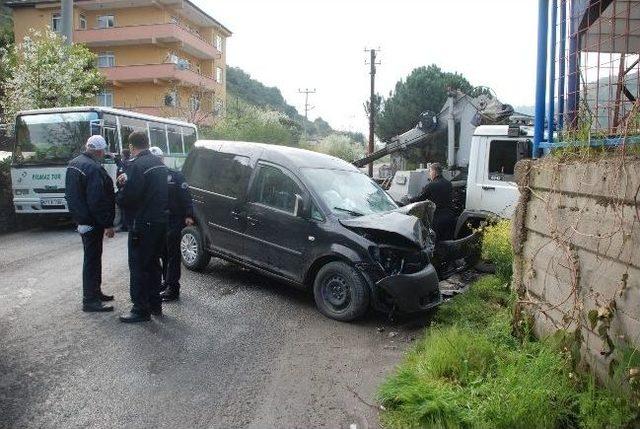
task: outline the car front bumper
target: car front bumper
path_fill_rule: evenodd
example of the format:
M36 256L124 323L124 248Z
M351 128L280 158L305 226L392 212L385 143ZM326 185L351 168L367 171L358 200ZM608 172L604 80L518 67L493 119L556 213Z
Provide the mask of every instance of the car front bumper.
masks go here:
M442 296L440 292L438 276L434 267L432 264L428 264L423 270L412 274L402 274L385 277L377 282L375 285L389 295L397 310L404 313L413 313L428 310L442 303Z

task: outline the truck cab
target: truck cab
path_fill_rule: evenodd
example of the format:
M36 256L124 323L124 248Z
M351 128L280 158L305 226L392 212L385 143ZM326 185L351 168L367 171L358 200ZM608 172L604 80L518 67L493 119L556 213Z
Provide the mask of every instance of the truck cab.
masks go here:
M471 143L467 179L465 209L458 221L457 236L469 224L476 227L481 221L491 217L512 218L519 196L518 188L515 182L514 168L518 160L531 157L531 143L533 136L533 128L529 126L517 125L484 125L476 128Z

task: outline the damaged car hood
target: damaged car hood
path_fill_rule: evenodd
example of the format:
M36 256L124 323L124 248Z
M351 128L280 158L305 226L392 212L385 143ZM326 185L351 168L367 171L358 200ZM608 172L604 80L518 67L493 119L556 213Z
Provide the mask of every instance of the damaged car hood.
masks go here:
M347 228L355 230L359 230L370 233L380 240L385 241L389 239L402 242L407 245L421 249L428 245L430 240L428 230L430 214L432 216L428 206L423 203L417 203L388 212L372 214L349 219L340 219L340 223Z

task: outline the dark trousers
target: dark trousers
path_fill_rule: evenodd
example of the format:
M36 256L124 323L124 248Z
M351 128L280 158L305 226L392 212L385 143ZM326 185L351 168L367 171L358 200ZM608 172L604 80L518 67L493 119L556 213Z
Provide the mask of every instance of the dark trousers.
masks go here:
M102 263L101 263L103 248L104 228L95 227L93 230L81 235L84 250L83 269L82 278L83 276L83 304L99 302L99 296L101 292L101 283Z
M456 222L456 218L454 214L450 209L446 208L441 210L437 209L434 214L433 223L433 228L436 234L437 241L452 240L455 230Z
M130 293L133 304L133 312L143 315L148 315L151 307L161 305L160 291L161 273L160 258L165 244L166 224L162 223L153 223L137 222L129 233L128 244L130 279Z
M181 266L180 244L181 236L181 232L185 225L183 219L178 220L171 220L168 225L166 240L166 245L163 251L161 260L162 264L163 280L166 287L171 287L174 291L178 292L180 288Z

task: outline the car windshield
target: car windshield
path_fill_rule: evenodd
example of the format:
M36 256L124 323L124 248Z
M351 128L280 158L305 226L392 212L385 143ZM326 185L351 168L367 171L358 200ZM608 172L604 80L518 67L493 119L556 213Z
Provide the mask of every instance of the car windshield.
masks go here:
M13 159L15 164L65 164L82 151L84 145L91 133L91 121L98 121L98 114L94 112L70 112L62 113L26 115L18 117L16 125L16 144Z
M330 210L339 217L352 217L394 210L398 207L388 195L372 180L367 176L357 171L305 168L303 172L308 181Z

